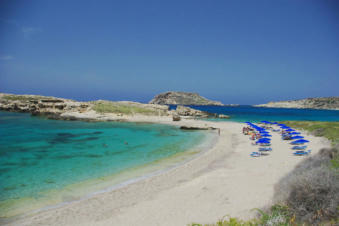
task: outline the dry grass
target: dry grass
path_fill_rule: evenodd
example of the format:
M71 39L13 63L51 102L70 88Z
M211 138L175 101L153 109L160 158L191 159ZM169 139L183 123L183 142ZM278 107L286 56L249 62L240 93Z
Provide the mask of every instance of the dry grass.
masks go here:
M131 115L135 114L152 115L158 115L159 112L155 109L146 108L137 106L133 106L128 104L115 102L101 101L99 102L94 102L94 107L93 105L92 109L100 113L111 113L122 114Z

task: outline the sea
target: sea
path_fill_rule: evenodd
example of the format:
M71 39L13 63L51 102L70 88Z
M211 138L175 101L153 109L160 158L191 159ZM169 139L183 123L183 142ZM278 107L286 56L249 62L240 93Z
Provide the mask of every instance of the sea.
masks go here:
M231 106L193 106L188 105L188 107L212 113L222 114L229 115L231 119L226 119L210 118L207 120L212 120L221 121L225 120L229 121L242 122L250 121L251 122L259 122L263 120L272 121L339 121L339 110L328 110L306 109L298 109L276 108L254 107L249 105ZM175 109L177 105L170 105L170 109Z
M24 209L34 209L59 203L77 200L90 193L98 190L107 189L122 182L146 175L155 171L164 170L190 158L206 149L206 133L201 131L185 131L173 126L158 124L132 123L122 122L92 122L51 120L40 117L32 116L26 113L0 112L0 217L10 216L21 214ZM26 207L34 203L34 207Z
M0 217L8 217L15 216L39 209L79 200L99 191L107 191L125 183L131 183L137 179L166 170L192 158L206 150L213 144L214 135L204 131L185 131L173 126L158 124L115 122L92 122L51 120L41 117L32 116L27 113L17 113L0 111ZM247 121L256 122L263 120L274 121L297 120L326 121L339 121L339 111L329 110L265 108L246 106L190 106L193 108L213 113L230 115L231 119L221 119L211 118L203 120L211 120L243 122ZM169 106L173 109L177 106Z

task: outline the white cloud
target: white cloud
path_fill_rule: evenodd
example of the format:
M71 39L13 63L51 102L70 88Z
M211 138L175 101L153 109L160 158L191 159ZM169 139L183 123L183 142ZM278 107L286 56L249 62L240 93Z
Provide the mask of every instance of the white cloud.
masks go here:
M7 55L3 55L5 56L0 56L0 60L12 60L15 58L13 56Z
M23 33L25 38L29 38L38 33L42 32L42 29L41 28L33 27L22 27L21 29Z

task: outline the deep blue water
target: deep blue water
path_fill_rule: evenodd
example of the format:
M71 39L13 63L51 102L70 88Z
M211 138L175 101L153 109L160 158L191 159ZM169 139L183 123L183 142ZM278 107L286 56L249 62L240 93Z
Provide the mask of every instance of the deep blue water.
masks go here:
M51 190L62 189L66 186L87 180L117 174L125 170L153 163L158 160L166 158L185 151L203 140L205 134L198 131L184 131L171 126L156 124L145 124L114 122L91 122L50 120L38 117L33 117L25 113L0 112L0 212L4 206L12 208L6 204L10 200L16 200L24 198L39 198Z
M229 106L188 106L196 109L213 113L224 114L232 116L230 119L216 119L219 120L227 120L241 122L248 121L257 122L262 120L275 121L293 120L294 121L306 120L315 121L339 121L339 111L335 110L326 110L304 109L297 109L275 108L267 108L247 106L246 105L233 107ZM170 106L172 110L176 106L171 106Z

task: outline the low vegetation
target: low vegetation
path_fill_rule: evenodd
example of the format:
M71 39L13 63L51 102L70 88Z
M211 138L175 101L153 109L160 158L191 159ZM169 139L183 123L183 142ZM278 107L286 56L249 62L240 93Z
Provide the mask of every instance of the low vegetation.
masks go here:
M271 225L292 225L296 222L294 222L295 218L292 216L290 211L287 206L277 205L273 205L269 211L264 211L257 209L258 213L260 216L257 218L245 221L242 220L237 218L225 217L214 224L200 224L194 223L188 226L248 226Z
M316 136L321 136L325 137L331 141L332 141L334 145L339 143L339 122L329 122L309 121L285 121L281 123L283 123L289 126L294 128L298 128L306 130L310 132Z
M295 217L297 222L305 222L311 224L334 220L338 221L339 201L339 177L338 170L331 168L331 160L335 158L338 154L337 149L322 149L317 155L307 158L302 162L291 172L279 181L279 182L275 187L275 203L284 203Z
M158 113L157 109L152 109L143 107L135 106L137 105L132 105L125 103L114 102L104 101L95 101L93 106L92 109L99 113L111 113L122 114L131 115L136 114L153 115L157 115Z
M33 95L5 95L1 97L1 98L5 100L16 101L27 101L38 100L44 97L41 96Z

